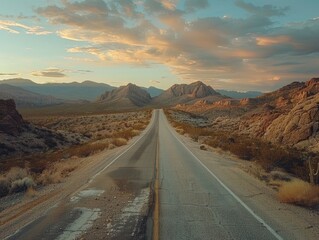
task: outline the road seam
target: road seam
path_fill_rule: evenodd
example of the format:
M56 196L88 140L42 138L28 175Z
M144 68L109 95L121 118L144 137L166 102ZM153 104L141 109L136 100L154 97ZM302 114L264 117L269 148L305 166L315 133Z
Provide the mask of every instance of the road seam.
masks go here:
M210 170L207 166L203 164L200 160L176 135L173 131L169 124L168 127L168 128L172 134L196 160L199 164L211 174L217 181L233 198L243 207L259 222L278 240L283 240L283 238L269 225L259 216L250 208L230 189Z

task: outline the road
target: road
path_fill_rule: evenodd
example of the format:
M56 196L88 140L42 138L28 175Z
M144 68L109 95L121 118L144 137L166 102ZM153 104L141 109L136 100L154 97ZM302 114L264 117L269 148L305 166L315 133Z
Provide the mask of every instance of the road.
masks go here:
M319 239L319 215L317 210L313 212L294 206L280 203L276 198L275 193L261 182L243 171L237 162L222 155L214 152L200 150L198 143L192 142L189 138L181 136L171 127L162 111L159 116L159 185L158 189L159 197L159 239L171 240L186 239L260 239L272 239L276 240L287 239Z
M178 135L169 124L162 110L155 110L151 123L141 137L113 156L105 160L104 164L100 166L88 182L59 201L47 211L12 235L7 239L59 239L161 239L165 240L192 239L278 239L318 239L319 216L301 208L279 203L275 198L272 191L257 180L242 171L233 160L226 159L221 155L207 151L201 151L197 145L186 138Z
M225 188L220 183L207 169L200 164L195 156L188 150L185 147L171 130L163 114L161 114L159 123L160 167L160 239L260 239L281 239L281 237L270 227L262 222L249 212L244 205Z

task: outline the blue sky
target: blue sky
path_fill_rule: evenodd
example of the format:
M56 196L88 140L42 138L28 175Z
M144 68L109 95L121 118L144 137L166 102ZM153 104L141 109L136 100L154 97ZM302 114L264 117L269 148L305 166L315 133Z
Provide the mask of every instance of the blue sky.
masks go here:
M131 82L141 86L156 86L164 89L176 83L188 83L199 80L219 89L270 91L294 81L304 81L312 77L318 76L319 64L319 12L319 1L315 0L254 0L120 0L114 1L104 0L11 0L1 2L0 15L0 79L5 79L18 77L31 79L36 82L64 82L92 80L118 86Z

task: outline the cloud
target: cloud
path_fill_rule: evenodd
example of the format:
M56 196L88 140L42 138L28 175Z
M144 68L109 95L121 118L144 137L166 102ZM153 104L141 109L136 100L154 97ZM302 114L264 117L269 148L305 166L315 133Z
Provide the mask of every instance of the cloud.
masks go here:
M0 76L13 76L20 75L18 73L0 73Z
M51 34L51 32L43 30L43 28L39 26L37 26L31 27L24 24L19 23L14 21L4 20L0 20L0 30L4 30L14 34L18 34L20 33L19 29L23 29L25 30L27 34L38 35L46 35Z
M44 77L59 78L66 77L66 74L64 74L65 70L63 70L55 68L49 68L47 69L42 71L32 72L32 75L38 77Z
M186 0L185 3L185 7L187 11L191 12L195 11L199 9L203 9L209 6L209 1L207 0Z
M269 17L274 16L280 16L285 15L285 13L289 8L287 7L283 8L279 8L272 5L265 5L260 7L255 5L251 3L248 3L244 1L240 0L236 0L235 4L239 7L245 10L250 13L261 16L265 16Z
M68 59L102 62L107 65L116 64L129 64L145 66L161 63L169 67L174 74L187 81L198 80L221 83L218 79L227 79L224 84L235 84L253 88L263 84L271 86L282 83L288 79L292 80L300 76L291 74L296 66L301 72L304 67L311 75L317 71L318 61L313 56L319 55L319 46L317 42L319 38L319 17L302 22L281 26L273 22L272 17L279 17L285 14L288 8L280 8L270 5L259 6L239 0L234 3L249 13L246 17L239 18L231 17L207 17L187 18L189 13L208 6L209 1L201 0L184 0L182 5L179 1L165 0L130 1L129 0L109 1L95 0L73 1L63 0L61 4L37 9L38 14L47 19L51 24L59 26L58 36L74 42L74 47L69 48L66 52L75 56ZM276 81L269 81L275 77ZM284 64L291 62L296 64Z
M83 73L92 73L94 71L88 70L77 70L78 72Z

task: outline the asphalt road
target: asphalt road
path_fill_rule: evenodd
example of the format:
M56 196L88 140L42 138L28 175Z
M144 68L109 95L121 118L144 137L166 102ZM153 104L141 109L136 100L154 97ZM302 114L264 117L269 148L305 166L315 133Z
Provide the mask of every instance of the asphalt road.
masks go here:
M250 239L282 239L279 235L258 216L229 189L225 185L215 178L213 173L199 162L199 161L181 142L178 138L175 131L171 129L162 110L159 117L159 184L160 208L159 219L160 239L170 239L174 240L183 239L241 239L245 240Z
M241 239L245 240L300 239L317 239L318 219L315 214L311 216L307 211L304 215L298 213L302 210L292 206L280 205L257 180L235 169L238 175L228 175L223 173L230 172L235 173L231 168L235 161L227 163L225 159L209 151L193 152L197 147L190 150L169 124L162 110L155 110L151 123L139 139L100 165L95 174L89 182L59 202L45 213L12 235L8 239L34 240L43 239L67 240L72 239L161 239L165 240L194 239ZM299 216L308 216L304 220Z

